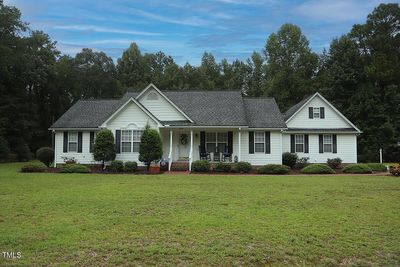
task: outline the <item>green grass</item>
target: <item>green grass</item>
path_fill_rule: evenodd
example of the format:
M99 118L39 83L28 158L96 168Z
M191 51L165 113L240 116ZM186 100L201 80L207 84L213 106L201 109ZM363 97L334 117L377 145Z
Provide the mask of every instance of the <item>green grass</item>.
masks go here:
M6 260L0 257L0 265L78 265L82 266L101 265L261 265L396 266L400 265L400 179L388 176L259 176L190 175L160 176L80 174L17 173L18 168L23 164L0 164L0 251L22 251L22 258L17 260Z

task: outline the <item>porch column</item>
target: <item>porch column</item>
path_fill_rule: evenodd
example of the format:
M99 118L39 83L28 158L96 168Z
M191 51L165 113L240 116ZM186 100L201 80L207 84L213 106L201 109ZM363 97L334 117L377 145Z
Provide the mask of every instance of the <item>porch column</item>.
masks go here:
M194 159L192 159L193 155L193 130L191 130L190 135L190 145L189 160L189 171L191 171L192 160Z
M239 128L238 135L238 161L241 161L241 128Z
M169 144L170 142L169 146L170 144L169 148L168 163L168 168L169 172L171 170L172 160L172 152L173 144L172 146L173 138L173 132L174 131L170 130L170 137Z

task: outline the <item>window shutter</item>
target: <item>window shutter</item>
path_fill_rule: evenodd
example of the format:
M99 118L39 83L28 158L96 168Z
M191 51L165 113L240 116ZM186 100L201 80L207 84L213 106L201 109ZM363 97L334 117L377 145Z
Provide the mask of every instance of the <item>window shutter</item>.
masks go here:
M335 133L332 137L333 141L333 153L337 153L337 136Z
M265 152L266 154L270 154L271 152L270 132L266 131L265 134Z
M321 133L319 136L319 153L323 153L323 136Z
M82 132L78 132L78 153L82 153Z
M313 119L313 107L309 107L309 118L312 119Z
M233 133L232 131L228 131L228 153L232 154L233 152Z
M93 151L94 137L94 133L92 130L90 133L90 150L89 150L91 154Z
M325 118L325 112L324 107L320 107L320 118L323 119Z
M116 153L120 153L121 141L121 130L116 130L116 136L115 141L116 149Z
M290 150L291 153L295 153L295 135L293 134L291 134L290 139L291 140L290 145L291 149Z
M309 135L304 135L304 143L305 147L304 149L305 153L309 153Z
M65 131L63 134L63 152L66 153L68 152L68 132Z
M202 131L200 133L200 148L202 152L206 152L205 137L205 133L206 132Z
M254 154L254 133L255 132L251 131L249 133L249 154Z

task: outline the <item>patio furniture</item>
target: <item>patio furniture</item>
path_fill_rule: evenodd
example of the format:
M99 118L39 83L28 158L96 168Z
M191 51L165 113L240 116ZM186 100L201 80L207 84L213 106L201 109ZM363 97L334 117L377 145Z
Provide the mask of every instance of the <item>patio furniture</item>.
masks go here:
M213 152L213 161L217 162L221 161L221 153L216 151L217 152Z
M226 159L228 159L230 163L232 160L232 152L231 154L228 150L228 147L226 146L223 153L222 154L222 159L225 163Z
M204 148L202 149L200 145L199 148L199 154L200 160L204 160L211 161L211 157L210 153L205 150Z

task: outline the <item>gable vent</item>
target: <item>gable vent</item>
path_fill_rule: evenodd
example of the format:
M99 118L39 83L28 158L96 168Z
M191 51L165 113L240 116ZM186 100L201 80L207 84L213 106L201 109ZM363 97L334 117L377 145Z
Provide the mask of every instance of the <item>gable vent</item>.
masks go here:
M158 100L158 96L156 92L150 92L147 96L147 100Z

